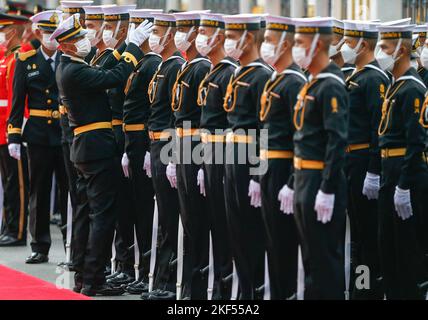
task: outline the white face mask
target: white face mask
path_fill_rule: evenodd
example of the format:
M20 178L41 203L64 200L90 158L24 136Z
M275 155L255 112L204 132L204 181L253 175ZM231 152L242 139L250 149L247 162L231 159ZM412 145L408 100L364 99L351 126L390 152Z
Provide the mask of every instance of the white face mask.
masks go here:
M356 60L358 56L361 45L363 41L363 37L362 39L361 37L356 47L354 48L352 48L347 44L346 43L342 46L341 51L342 56L345 63L351 64L355 64Z
M319 41L320 34L316 34L312 42L310 50L308 56L306 53L306 48L298 47L293 47L292 52L293 59L296 63L298 65L303 69L307 69L310 65L312 63L313 57L318 39Z
M114 49L119 41L116 37L118 33L120 27L121 21L118 21L118 23L114 32L111 30L103 30L103 32L102 37L103 41L108 48Z
M281 36L280 40L277 46L274 45L266 42L263 42L261 48L260 53L263 60L267 63L271 65L275 65L282 53L283 52L278 49L282 47L286 36L286 32L283 32Z
M7 46L6 34L4 32L0 32L0 45L3 46Z
M77 55L82 58L85 58L91 51L91 44L88 38L85 37L75 43L74 44L77 50L76 55Z
M207 56L212 50L215 46L213 45L216 38L220 30L219 28L211 38L211 41L209 37L205 35L199 34L198 35L195 42L197 50L202 56Z
M43 34L42 36L42 40L43 46L47 48L49 50L55 50L57 49L59 45L57 41L55 39L51 40L50 39L51 34Z
M182 32L176 32L174 39L175 44L178 50L185 52L189 49L192 43L188 41L190 37L194 31L195 30L193 26L188 33Z
M101 39L98 37L98 33L97 30L93 29L87 29L87 32L86 36L89 40L91 44L91 46L95 46L99 43Z
M337 49L341 47L345 40L344 39L343 37L337 45L330 45L329 50L329 57L331 58L337 55L340 51Z
M425 46L422 50L420 57L420 59L422 66L426 69L428 69L428 48L426 47Z
M380 66L382 70L391 72L393 69L396 61L397 55L402 43L402 39L400 39L393 55L389 55L384 52L383 50L379 50L379 51L376 56L376 59Z
M171 28L169 27L166 33L163 37L161 37L152 33L151 34L149 38L149 45L151 50L155 53L160 54L164 51L165 47L166 44L165 44L167 37L170 32Z
M224 46L225 51L227 55L228 56L236 60L239 60L243 53L243 49L242 47L246 37L247 33L247 31L245 31L241 37L240 40L226 39Z

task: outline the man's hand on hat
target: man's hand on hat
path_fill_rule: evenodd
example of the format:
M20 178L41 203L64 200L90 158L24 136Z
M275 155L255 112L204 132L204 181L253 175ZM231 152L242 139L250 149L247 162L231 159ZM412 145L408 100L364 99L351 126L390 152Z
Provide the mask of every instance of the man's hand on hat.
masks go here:
M139 47L148 39L152 31L153 27L153 23L150 22L146 20L145 21L141 23L138 27L135 27L135 24L131 24L131 26L129 30L129 43L132 43Z

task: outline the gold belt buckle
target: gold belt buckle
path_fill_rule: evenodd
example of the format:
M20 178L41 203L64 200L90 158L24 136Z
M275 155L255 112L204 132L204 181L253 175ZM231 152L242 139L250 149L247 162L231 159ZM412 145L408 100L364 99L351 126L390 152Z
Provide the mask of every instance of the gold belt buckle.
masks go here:
M302 168L302 164L303 160L300 158L295 157L294 160L294 166L297 170L301 170Z
M55 110L51 111L50 117L54 119L59 119L61 115L61 114L58 110Z

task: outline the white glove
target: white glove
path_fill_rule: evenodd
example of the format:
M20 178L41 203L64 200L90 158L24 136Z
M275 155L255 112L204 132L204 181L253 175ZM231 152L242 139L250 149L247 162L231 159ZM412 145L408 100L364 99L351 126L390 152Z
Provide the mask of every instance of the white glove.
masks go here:
M284 213L288 215L290 215L294 213L294 190L290 189L286 184L281 190L279 193L278 198L281 204L280 206L280 210Z
M21 161L21 145L19 144L12 143L8 145L9 155L13 158L19 161L20 159Z
M172 188L177 189L177 183L176 168L176 164L172 163L169 163L166 170L166 175L169 181Z
M326 224L332 220L333 213L335 200L335 195L333 194L326 194L320 190L319 191L317 195L315 204L315 208L314 208L317 213L317 221L321 222L324 224Z
M143 169L146 171L146 175L150 178L152 178L151 167L151 159L149 151L148 153L147 151L145 155Z
M124 153L122 158L121 163L124 175L127 178L129 178L129 164L130 162L128 157L126 153Z
M370 200L377 200L379 196L380 184L380 176L368 172L365 179L363 188L362 193L364 195Z
M251 206L255 207L256 208L260 208L261 206L261 188L259 183L254 181L255 180L251 180L249 186L249 191L248 195L251 199Z
M205 182L204 172L203 169L200 169L198 172L197 180L197 184L200 188L200 194L206 197Z
M135 28L135 24L131 24L131 26L129 30L129 43L133 43L139 47L149 38L153 28L153 23L152 23L147 20L144 21L144 22L140 24L137 28Z
M402 220L406 220L413 216L413 211L411 201L411 197L410 190L404 190L400 189L397 185L396 190L394 196L394 200L395 208L399 216Z

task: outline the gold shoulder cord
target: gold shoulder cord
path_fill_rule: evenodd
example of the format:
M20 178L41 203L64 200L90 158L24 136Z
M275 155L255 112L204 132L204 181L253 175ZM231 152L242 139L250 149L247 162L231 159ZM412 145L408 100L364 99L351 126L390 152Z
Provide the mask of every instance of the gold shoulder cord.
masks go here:
M177 77L173 87L172 96L171 108L173 112L177 112L181 109L181 105L183 92L182 88L183 86L184 85L180 84L180 95L179 99L178 106L176 106L177 104L176 102L177 96L176 96L179 83L182 77L188 71L192 65L192 64L187 65L184 70L177 73Z
M299 131L303 128L304 122L305 111L306 105L305 100L308 90L317 82L317 78L309 83L306 83L301 90L298 96L298 100L294 108L294 112L293 121L295 128ZM297 121L297 118L300 111L301 109L301 115L299 124Z
M379 126L378 131L378 135L381 136L385 134L387 130L389 124L392 107L390 107L390 104L391 100L402 86L406 83L403 80L397 87L389 96L389 93L392 87L389 87L385 96L387 96L386 97L382 105L382 117Z
M424 102L423 107L421 112L419 121L423 128L428 128L428 122L426 122L424 118L428 107L428 97L427 97Z
M269 79L265 86L261 97L261 101L260 120L264 122L266 118L270 111L272 103L272 97L271 93L279 83L283 80L285 75L282 75L272 83L273 82Z
M363 71L365 70L365 68L361 68L363 69L358 70L353 73L347 78L345 82L347 83L351 80L357 75Z
M124 94L127 95L130 89L132 82L135 77L137 73L137 71L134 71L128 78L124 91Z
M149 84L148 90L149 102L152 103L154 102L156 96L157 90L157 82L156 80L158 76L161 69L158 69L152 78Z
M197 105L201 107L206 105L206 103L209 91L209 86L208 89L205 85L207 80L214 74L218 71L220 70L223 65L224 64L221 64L218 66L205 76L205 77L201 82L198 88L198 94ZM206 90L205 95L204 97L204 90Z
M244 77L256 69L255 67L250 68L235 79L234 80L234 75L231 76L229 83L227 87L226 94L224 98L224 102L223 107L225 111L229 113L233 111L235 109L237 100L237 89L240 87L235 85ZM228 103L232 96L233 94L233 99L231 107L228 107Z

